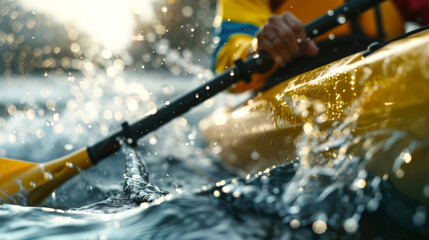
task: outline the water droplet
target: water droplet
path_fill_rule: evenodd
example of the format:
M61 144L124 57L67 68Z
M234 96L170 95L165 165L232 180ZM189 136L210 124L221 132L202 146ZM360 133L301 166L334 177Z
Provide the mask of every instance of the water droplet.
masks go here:
M367 207L367 210L371 212L375 212L378 209L379 205L379 201L375 199L371 199L367 204L366 209Z
M34 188L37 186L36 183L37 182L30 182L30 186Z
M195 94L195 98L199 98L199 94L197 94L199 93Z
M181 11L183 16L186 17L190 17L192 16L194 11L192 7L190 6L185 6L181 9L183 10Z
M230 74L230 76L234 76L235 75L234 71L231 71Z
M395 173L395 175L399 178L403 178L405 174L404 170L400 169L398 169Z
M355 183L356 187L360 188L361 189L365 188L366 184L366 181L363 179L358 179Z
M17 108L13 105L9 105L7 109L9 114L12 115L13 115L17 112Z
M72 150L73 150L74 146L71 144L66 144L65 143L64 148L69 151Z
M332 133L332 135L336 138L340 138L342 135L342 131L339 129L335 129Z
M272 193L276 195L280 193L280 189L276 187L274 188L273 188L272 192L274 192Z
M352 218L348 218L350 219L345 220L343 224L343 227L346 232L350 234L352 234L356 232L358 230L359 226L358 222L354 219Z
M311 123L305 123L303 127L304 131L307 135L310 135L313 131L313 127Z
M321 220L318 220L314 222L312 226L313 231L317 234L321 234L325 233L327 229L327 225L325 221Z
M217 181L216 186L221 187L219 186L224 186L226 184L226 180L222 180L218 182Z
M175 88L171 85L167 84L163 85L162 84L162 89L161 89L163 94L168 95L170 95L174 93L175 92Z
M60 120L59 119L59 113L55 113L53 116L53 120L56 121Z
M231 191L231 188L229 186L226 186L222 187L221 191L222 189L222 193L223 192L227 194Z
M406 164L407 164L411 162L412 158L412 157L408 149L405 149L401 152L400 157Z
M53 176L51 172L45 172L44 175L45 179L52 180L53 178Z
M328 10L327 14L329 15L327 16L333 16L334 15L334 11L332 10Z
M220 192L217 190L216 189L213 193L213 196L217 198L220 196Z
M195 140L196 138L196 132L191 132L193 133L188 134L188 139L191 140Z
M74 166L72 162L66 162L66 166L70 168L73 168Z
M53 126L54 124L48 120L46 120L45 123L46 126Z
M149 139L149 143L152 145L156 145L158 142L158 138L157 137L153 135L153 137L152 135Z
M341 14L337 16L337 21L339 24L343 24L346 23L347 20L345 16Z
M314 35L317 35L319 31L317 30L319 29L313 29L313 31L312 31Z
M254 160L258 160L260 158L260 154L256 151L254 149L251 153L251 159Z
M212 153L218 155L216 154L220 154L222 151L222 147L220 146L215 146L211 148Z
M327 121L328 119L328 117L326 113L323 113L317 117L316 120L317 123L323 123Z
M241 196L241 192L239 191L234 191L233 194L234 199L235 198L239 198Z
M291 214L298 214L301 210L300 206L295 205L295 206L290 207L289 211L290 211Z
M296 219L292 219L294 220L291 220L290 224L291 228L296 229L298 229L300 226L300 221Z

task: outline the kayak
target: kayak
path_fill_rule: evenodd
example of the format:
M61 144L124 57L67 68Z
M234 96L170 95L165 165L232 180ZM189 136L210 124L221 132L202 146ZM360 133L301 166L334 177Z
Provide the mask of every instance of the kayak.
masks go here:
M201 121L199 126L203 136L210 146L226 163L247 173L255 173L276 165L299 159L302 165L314 166L321 163L312 153L315 148L327 158L343 161L356 156L364 159L362 167L369 170L384 179L389 179L399 191L429 206L429 40L429 30L422 30L416 33L391 42L374 49L357 53L292 78L258 94L244 104L232 109L220 108L211 115ZM340 143L337 147L333 147L336 141ZM345 141L349 144L344 147Z

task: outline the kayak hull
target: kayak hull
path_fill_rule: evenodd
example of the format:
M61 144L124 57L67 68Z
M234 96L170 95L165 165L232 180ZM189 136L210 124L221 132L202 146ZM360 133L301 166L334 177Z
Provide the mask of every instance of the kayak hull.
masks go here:
M235 109L220 109L200 123L200 128L205 139L220 150L218 155L227 163L248 173L253 173L275 165L299 159L302 164L315 165L316 161L306 158L308 149L302 146L305 141L331 138L348 136L372 139L375 134L392 131L396 134L402 133L413 138L408 141L421 142L414 147L407 146L407 151L413 151L398 168L397 157L374 158L368 158L363 167L370 170L381 177L390 179L399 190L429 206L429 192L429 155L424 142L429 136L429 31L426 30L406 38L395 41L365 57L361 52L295 77L259 94L245 104ZM388 144L387 134L384 140L380 136L373 144ZM402 147L398 147L399 155L405 151Z

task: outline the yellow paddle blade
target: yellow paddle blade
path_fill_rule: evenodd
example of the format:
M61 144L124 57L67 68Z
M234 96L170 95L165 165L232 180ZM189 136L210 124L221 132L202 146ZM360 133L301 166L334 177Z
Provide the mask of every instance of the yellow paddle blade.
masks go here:
M4 158L0 158L0 181L1 183L3 179L7 179L18 175L24 171L25 171L37 165L38 164L19 160L17 160Z
M3 165L5 169L1 169L0 174L0 202L5 203L9 203L29 205L37 205L44 201L54 190L81 171L87 169L93 165L87 151L86 147L71 154L49 162L38 164L16 160L6 159L0 159L0 169Z

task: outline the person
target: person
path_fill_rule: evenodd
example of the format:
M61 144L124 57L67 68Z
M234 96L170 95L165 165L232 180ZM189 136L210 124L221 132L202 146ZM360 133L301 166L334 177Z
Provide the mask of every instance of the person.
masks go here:
M305 65L304 71L326 64L337 59L365 49L371 42L387 40L404 33L404 21L413 21L423 25L429 24L429 0L398 0L386 1L375 7L363 13L349 22L341 25L311 41L307 41L304 25L346 2L342 0L327 0L323 1L307 0L222 0L218 2L218 13L213 24L217 30L215 41L219 43L213 54L213 68L216 73L224 71L234 65L234 61L240 58L244 59L259 51L264 51L270 55L280 69L284 68L286 64L304 55L311 56L318 56L308 59L304 58L301 65ZM264 74L253 74L251 84L239 83L231 90L235 92L240 92L250 89L258 89L263 86L267 77L273 74L274 70ZM286 75L299 74L282 71L276 75Z

